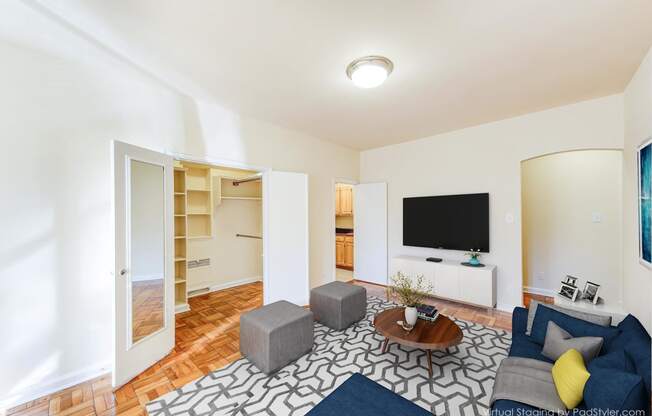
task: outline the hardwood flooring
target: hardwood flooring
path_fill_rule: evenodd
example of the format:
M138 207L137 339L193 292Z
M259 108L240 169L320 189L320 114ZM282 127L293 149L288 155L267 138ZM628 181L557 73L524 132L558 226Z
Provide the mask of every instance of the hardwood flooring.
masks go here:
M132 323L133 331L133 342L135 343L163 327L164 319L164 292L163 279L137 282L132 283L132 303L133 319Z
M554 304L554 297L552 297L524 292L523 295L523 305L527 308L529 308L530 301L532 300L536 300L542 303L553 304Z
M115 392L111 389L111 378L109 374L103 376L7 410L7 416L57 415L61 416L118 415L146 415L144 404L197 378L240 358L239 349L239 315L262 305L262 283L253 283L195 297L189 299L191 311L176 315L176 344L170 354ZM511 330L511 314L491 309L476 308L438 299L429 299L428 303L436 305L443 314L507 330ZM386 297L385 287L359 282L353 282L367 288L369 295Z

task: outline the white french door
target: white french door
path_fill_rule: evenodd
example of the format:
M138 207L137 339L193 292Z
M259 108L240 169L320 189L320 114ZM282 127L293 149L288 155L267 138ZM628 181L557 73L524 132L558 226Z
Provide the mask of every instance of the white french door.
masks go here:
M119 142L113 141L113 156L115 233L114 313L114 331L113 386L119 387L165 356L174 346L174 315L173 211L173 161L171 156Z
M388 273L387 213L387 183L367 183L356 185L354 190L354 278L363 281L387 285Z
M274 171L269 171L264 174L263 183L263 226L264 262L264 305L280 300L286 300L301 306L308 305L309 301L309 263L308 198L308 175L301 173L294 173Z

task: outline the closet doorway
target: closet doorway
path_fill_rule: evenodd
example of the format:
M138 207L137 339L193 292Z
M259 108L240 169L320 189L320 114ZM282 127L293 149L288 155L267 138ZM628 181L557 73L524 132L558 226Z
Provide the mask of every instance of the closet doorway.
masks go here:
M263 280L263 196L262 173L258 171L232 168L176 160L174 164L175 270L175 312L188 311L190 297Z

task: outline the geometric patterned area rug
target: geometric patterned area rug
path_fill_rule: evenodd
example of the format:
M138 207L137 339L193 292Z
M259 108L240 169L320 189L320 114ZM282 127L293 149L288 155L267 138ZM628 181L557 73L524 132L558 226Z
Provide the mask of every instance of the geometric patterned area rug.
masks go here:
M381 353L383 337L375 332L372 322L375 314L397 305L377 297L369 297L366 318L342 331L336 331L315 322L315 338L313 351L268 377L245 358L241 359L196 380L147 404L146 408L150 416L179 415L215 415L248 416L255 415L296 416L303 415L340 385L353 373L361 373L398 394L437 415L486 415L498 365L507 354L511 341L511 332L455 319L465 336L460 344L445 351L432 351L433 377L429 379L425 351L390 343L387 353Z

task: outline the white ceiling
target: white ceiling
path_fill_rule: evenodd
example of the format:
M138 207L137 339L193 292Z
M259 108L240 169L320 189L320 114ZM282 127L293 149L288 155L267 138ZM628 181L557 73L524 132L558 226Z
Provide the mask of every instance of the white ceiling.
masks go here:
M501 0L497 1L429 0L110 0L51 0L59 6L92 22L95 28L193 82L228 109L357 149L366 149L423 137L622 91L652 43L652 0ZM369 54L381 54L394 61L395 69L385 85L369 90L355 88L345 75L346 65L354 59Z

